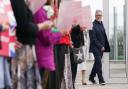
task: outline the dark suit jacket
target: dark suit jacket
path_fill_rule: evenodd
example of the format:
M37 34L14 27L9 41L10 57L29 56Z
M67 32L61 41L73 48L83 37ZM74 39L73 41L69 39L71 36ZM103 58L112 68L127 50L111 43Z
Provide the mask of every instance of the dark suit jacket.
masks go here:
M103 46L105 48L105 52L110 52L110 48L109 44L105 31L105 29L102 22L99 22L95 20L93 23L93 29L89 31L91 32L89 32L90 38L90 52L94 52L98 50L102 50L101 49Z

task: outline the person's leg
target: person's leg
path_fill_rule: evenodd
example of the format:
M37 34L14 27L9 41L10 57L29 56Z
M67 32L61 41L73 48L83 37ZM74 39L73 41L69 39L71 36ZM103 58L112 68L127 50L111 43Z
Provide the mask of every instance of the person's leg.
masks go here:
M99 51L98 51L94 53L95 61L95 72L96 72L98 76L99 82L104 82L104 79L102 73L102 63L101 58L102 60L103 53Z
M98 73L97 71L99 82L99 83L104 85L105 83L102 72L102 61L100 60L98 64L99 64ZM103 54L104 53L100 52L100 59L102 59Z
M57 63L57 67L56 66L57 70L56 71L57 82L58 82L58 89L60 89L61 88L62 79L64 78L64 66L65 66L65 50L66 50L66 46L65 45L58 45L56 46L56 58L57 58L56 63ZM58 67L58 68L57 67Z
M12 88L12 83L10 71L9 64L6 57L5 59L4 57L4 73L5 85L6 88Z
M72 52L73 51L70 51L70 55L71 65L72 77L73 85L73 89L75 89L75 81L77 73L77 65L78 64L74 63L74 56Z
M61 84L62 80L64 77L64 72L65 58L65 49L64 45L56 45L54 48L54 55L56 67L56 70L52 72L50 72L50 76L49 77L47 89L60 89L61 88Z
M12 79L15 79L12 81L14 81L13 85L13 89L27 89L27 82L26 73L25 73L27 69L26 64L26 59L27 61L26 54L27 53L26 50L25 46L23 46L17 50L16 51L16 58L13 60L17 60L16 65L15 73L13 73L13 74L17 75L12 77L16 77Z
M96 75L96 60L94 60L94 63L90 74L90 78L94 78Z
M82 70L81 73L82 71L82 84L85 85L86 85L86 70Z
M39 70L41 71L40 72L42 84L43 89L46 89L48 81L49 73L49 71L43 68Z
M73 87L73 89L75 89L75 81L77 73L77 64L73 64L72 66L71 64L72 75Z
M96 81L94 79L96 75L96 60L94 60L94 63L89 77L89 81L90 81L94 84L96 84Z
M61 87L62 89L66 89L67 88L67 89L73 89L73 83L72 83L72 71L71 71L70 55L68 50L68 53L65 53L64 78L63 78L62 86ZM69 49L68 49L69 50Z
M4 82L5 82L4 79L4 66L3 61L4 61L3 57L0 56L0 89L3 89L5 87Z
M89 79L92 80L93 83L95 83L94 77L95 77L97 73L98 75L98 79L99 77L102 78L101 73L100 74L102 66L101 61L101 54L99 50L97 50L94 52L93 53L95 59L93 67L91 72L90 77Z
M90 74L89 79L91 82L95 84L96 82L94 79L96 75L96 65L97 67L96 62L96 54L97 53L93 52L94 58L94 63Z

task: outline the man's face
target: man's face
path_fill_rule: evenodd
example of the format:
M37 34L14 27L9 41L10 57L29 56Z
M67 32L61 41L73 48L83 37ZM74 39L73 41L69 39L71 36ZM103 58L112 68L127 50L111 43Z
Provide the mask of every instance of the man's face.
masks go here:
M102 12L97 12L95 16L96 20L100 22L101 20L102 22Z

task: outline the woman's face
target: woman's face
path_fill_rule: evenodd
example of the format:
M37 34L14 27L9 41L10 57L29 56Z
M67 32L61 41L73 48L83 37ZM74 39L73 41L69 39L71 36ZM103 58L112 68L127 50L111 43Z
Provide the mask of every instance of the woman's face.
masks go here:
M25 0L26 5L29 7L30 5L30 0Z
M32 0L25 0L26 5L29 7L31 7L32 2L30 1ZM51 5L51 1L53 0L46 0L43 2L47 1L48 4Z

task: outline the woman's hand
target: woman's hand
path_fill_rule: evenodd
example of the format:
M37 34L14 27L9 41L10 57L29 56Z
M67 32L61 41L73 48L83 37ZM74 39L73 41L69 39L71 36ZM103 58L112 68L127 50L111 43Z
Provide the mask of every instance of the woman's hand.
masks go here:
M50 21L46 21L42 23L38 24L39 30L46 30L51 28L55 25L54 24L53 22L49 20Z
M15 48L16 50L21 48L22 46L22 44L18 41L16 41L15 44Z
M81 27L81 31L85 31L87 28L84 26L79 26Z
M60 31L63 36L64 36L69 33L68 32L68 31L64 29L60 30Z

